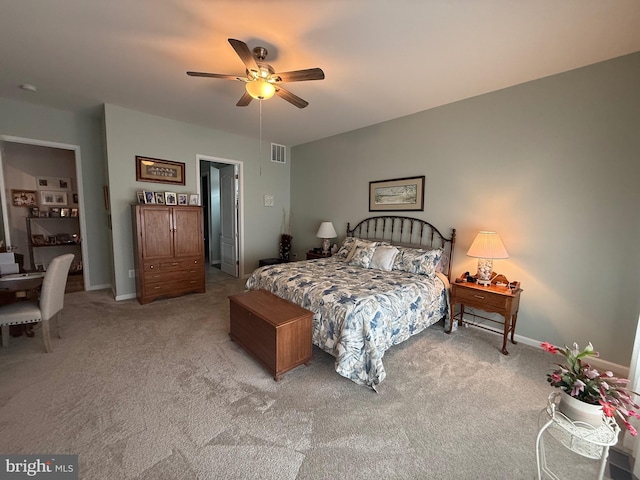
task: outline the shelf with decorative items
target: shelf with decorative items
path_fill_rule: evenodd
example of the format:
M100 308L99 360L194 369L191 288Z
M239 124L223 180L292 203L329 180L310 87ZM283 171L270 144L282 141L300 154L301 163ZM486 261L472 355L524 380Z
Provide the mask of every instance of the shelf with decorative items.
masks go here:
M29 265L32 270L39 270L46 271L48 265L55 256L71 251L75 256L70 269L70 274L82 275L82 262L80 229L77 215L73 216L66 215L64 216L26 216L26 230L28 242Z

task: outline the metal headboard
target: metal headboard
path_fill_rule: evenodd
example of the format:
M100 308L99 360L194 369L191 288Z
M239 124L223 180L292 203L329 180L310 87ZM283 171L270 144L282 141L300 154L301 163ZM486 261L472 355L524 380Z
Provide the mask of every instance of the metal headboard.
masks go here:
M394 245L405 246L416 248L442 248L448 259L446 270L447 277L451 280L451 265L455 243L456 229L452 229L451 238L444 237L436 227L421 219L399 216L377 216L367 218L361 221L352 228L347 222L347 236L356 237L364 239L383 241L389 242Z

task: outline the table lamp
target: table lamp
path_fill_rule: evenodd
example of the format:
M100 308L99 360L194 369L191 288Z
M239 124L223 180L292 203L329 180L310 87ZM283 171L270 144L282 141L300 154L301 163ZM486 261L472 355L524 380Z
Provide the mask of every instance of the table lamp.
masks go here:
M316 236L323 239L322 246L324 256L329 253L330 245L330 241L329 239L338 237L332 222L322 222L317 232Z
M492 263L493 259L507 259L509 256L499 236L496 232L484 231L480 231L473 242L467 253L467 256L478 258L477 283L481 285L487 286L491 284L492 268Z

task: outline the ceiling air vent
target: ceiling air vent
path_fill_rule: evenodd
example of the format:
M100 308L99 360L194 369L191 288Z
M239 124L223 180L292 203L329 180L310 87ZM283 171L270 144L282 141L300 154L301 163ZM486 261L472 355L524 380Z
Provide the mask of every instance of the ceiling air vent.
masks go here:
M271 143L271 161L277 163L286 164L286 146L273 143Z

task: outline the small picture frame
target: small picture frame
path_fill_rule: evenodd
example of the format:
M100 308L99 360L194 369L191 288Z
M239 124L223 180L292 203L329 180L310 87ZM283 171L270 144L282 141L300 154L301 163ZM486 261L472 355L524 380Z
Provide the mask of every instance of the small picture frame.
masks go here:
M42 218L48 218L49 216L49 212L47 211L42 211L42 209L39 213L39 217Z
M144 203L147 204L155 204L155 197L154 192L148 191L143 191L144 199Z
M165 197L163 193L161 192L156 192L155 195L155 203L157 204L164 205L165 203Z
M44 235L32 235L32 244L35 246L41 246L45 245L45 239Z
M71 217L78 217L78 208L72 208L70 214Z
M137 200L138 204L143 204L145 203L145 199L144 192L140 191L138 191L136 192Z
M60 216L63 217L70 217L70 209L68 208L61 208L60 211Z
M176 193L172 192L165 192L165 201L166 205L177 205L177 197Z
M62 206L67 205L67 193L59 191L40 191L40 206Z
M49 245L57 245L57 237L54 235L50 235L46 237L46 244Z
M191 194L189 198L189 205L196 206L200 205L199 204L199 195L197 194Z
M59 208L53 207L55 208L50 208L49 212L49 216L52 217L60 217L61 215L61 209Z
M35 191L27 190L11 190L12 200L13 206L18 207L33 207L38 205L36 193Z
M185 206L188 205L188 194L180 193L178 193L177 198L177 204Z
M29 216L32 217L39 217L39 208L37 207L30 207L29 210Z

